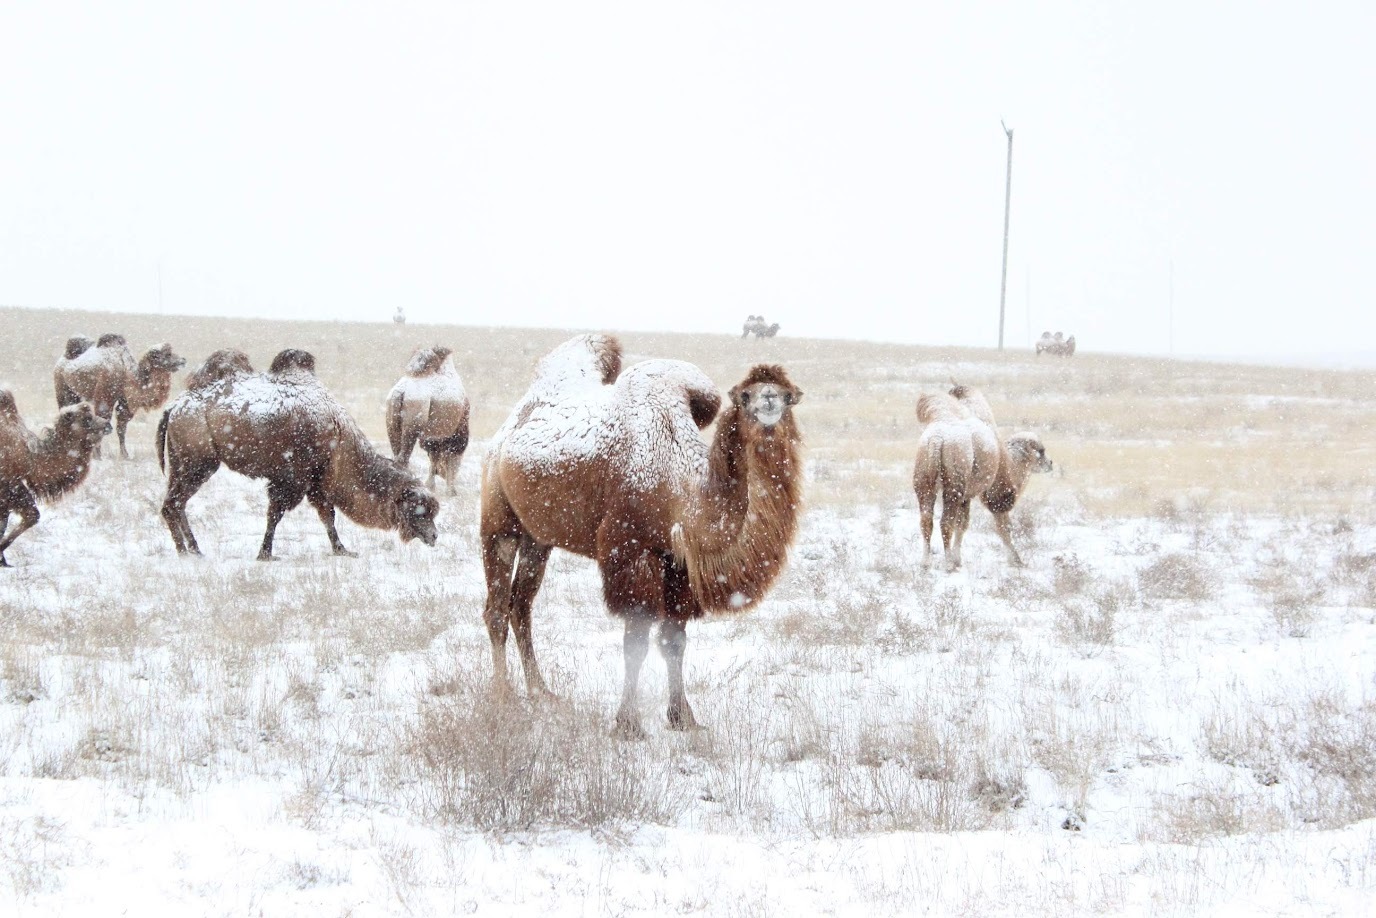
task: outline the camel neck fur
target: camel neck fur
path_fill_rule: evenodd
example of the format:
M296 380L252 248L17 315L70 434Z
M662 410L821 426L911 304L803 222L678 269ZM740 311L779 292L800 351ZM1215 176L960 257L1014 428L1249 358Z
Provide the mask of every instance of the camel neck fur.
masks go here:
M30 487L37 497L46 501L56 500L78 487L89 474L91 456L99 439L86 437L71 428L64 429L60 420L58 425L45 431L34 442L32 450L32 470L27 480Z
M796 530L801 497L800 439L791 416L783 419L771 432L746 430L744 412L733 403L718 420L705 474L691 498L684 522L675 533L675 553L686 563L695 596L705 612L732 612L745 610L760 600L782 570Z
M165 370L157 370L152 367L149 358L146 356L140 359L135 376L135 391L129 395L130 408L143 409L157 408L167 401L171 391L171 373Z
M408 487L417 483L414 477L374 450L360 430L340 430L340 441L327 468L322 488L329 501L354 522L371 528L394 529L398 526L396 498Z

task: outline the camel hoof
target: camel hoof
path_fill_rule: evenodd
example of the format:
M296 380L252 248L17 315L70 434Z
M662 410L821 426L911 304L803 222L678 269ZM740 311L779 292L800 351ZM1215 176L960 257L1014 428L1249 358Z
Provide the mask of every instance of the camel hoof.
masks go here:
M668 728L674 732L691 733L706 732L707 728L692 718L681 718L677 719L670 717L668 720Z
M342 548L333 550L333 555L337 557L354 558L358 558L359 556L356 552Z
M274 562L278 560L275 556L260 552L257 557L257 560L261 562Z
M627 718L618 717L611 733L612 738L629 741L642 741L648 736L638 721Z
M11 567L8 561L2 556L0 556L0 568L7 568Z

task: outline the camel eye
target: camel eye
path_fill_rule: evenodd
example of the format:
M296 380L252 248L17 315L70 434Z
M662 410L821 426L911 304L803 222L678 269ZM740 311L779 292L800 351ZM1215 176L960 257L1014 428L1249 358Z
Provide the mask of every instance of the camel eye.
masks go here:
M745 391L740 394L740 402L743 407L748 406L750 401L751 395L749 391Z

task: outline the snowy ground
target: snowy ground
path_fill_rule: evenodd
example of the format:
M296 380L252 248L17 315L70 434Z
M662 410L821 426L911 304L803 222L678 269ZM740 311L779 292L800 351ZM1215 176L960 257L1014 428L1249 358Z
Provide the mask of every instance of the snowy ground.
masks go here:
M262 486L222 471L189 507L206 559L178 559L156 511L163 486L140 420L131 430L135 461L99 463L90 482L8 551L14 569L0 572L0 915L826 914L1373 913L1376 897L1376 527L1329 513L1242 516L1169 501L1153 517L1090 518L1060 478L1036 479L1018 526L1030 567L1010 571L981 509L959 575L918 569L910 492L851 507L822 501L808 514L787 577L755 614L690 626L689 695L708 732L684 736L663 729L663 665L651 660L644 689L647 741L623 744L607 736L620 682L620 632L602 611L595 572L587 562L556 554L535 611L537 647L561 704L492 708L475 535L477 442L461 474L461 497L446 501L434 550L340 523L359 560L333 559L314 513L298 509L279 528L276 564L254 562L266 505ZM830 482L854 472L833 462Z

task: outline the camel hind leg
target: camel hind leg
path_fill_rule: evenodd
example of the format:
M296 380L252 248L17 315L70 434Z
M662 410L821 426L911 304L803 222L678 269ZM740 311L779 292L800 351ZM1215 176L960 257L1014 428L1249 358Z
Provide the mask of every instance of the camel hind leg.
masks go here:
M506 655L506 642L510 631L513 577L520 547L525 531L515 513L498 489L494 488L483 495L480 523L480 549L487 589L487 596L483 614L491 645L494 692L502 698L510 694L509 670Z
M534 651L531 620L533 602L542 582L548 559L553 547L536 541L524 533L519 544L515 573L512 583L509 620L521 659L528 695L532 697L552 697L539 668Z
M178 554L201 554L186 514L187 501L214 475L221 463L214 459L194 463L184 461L169 449L168 464L168 488L161 510L161 514L169 530Z
M116 434L119 446L121 460L130 460L126 445L126 431L133 414L125 400L121 398L116 403L114 409Z

